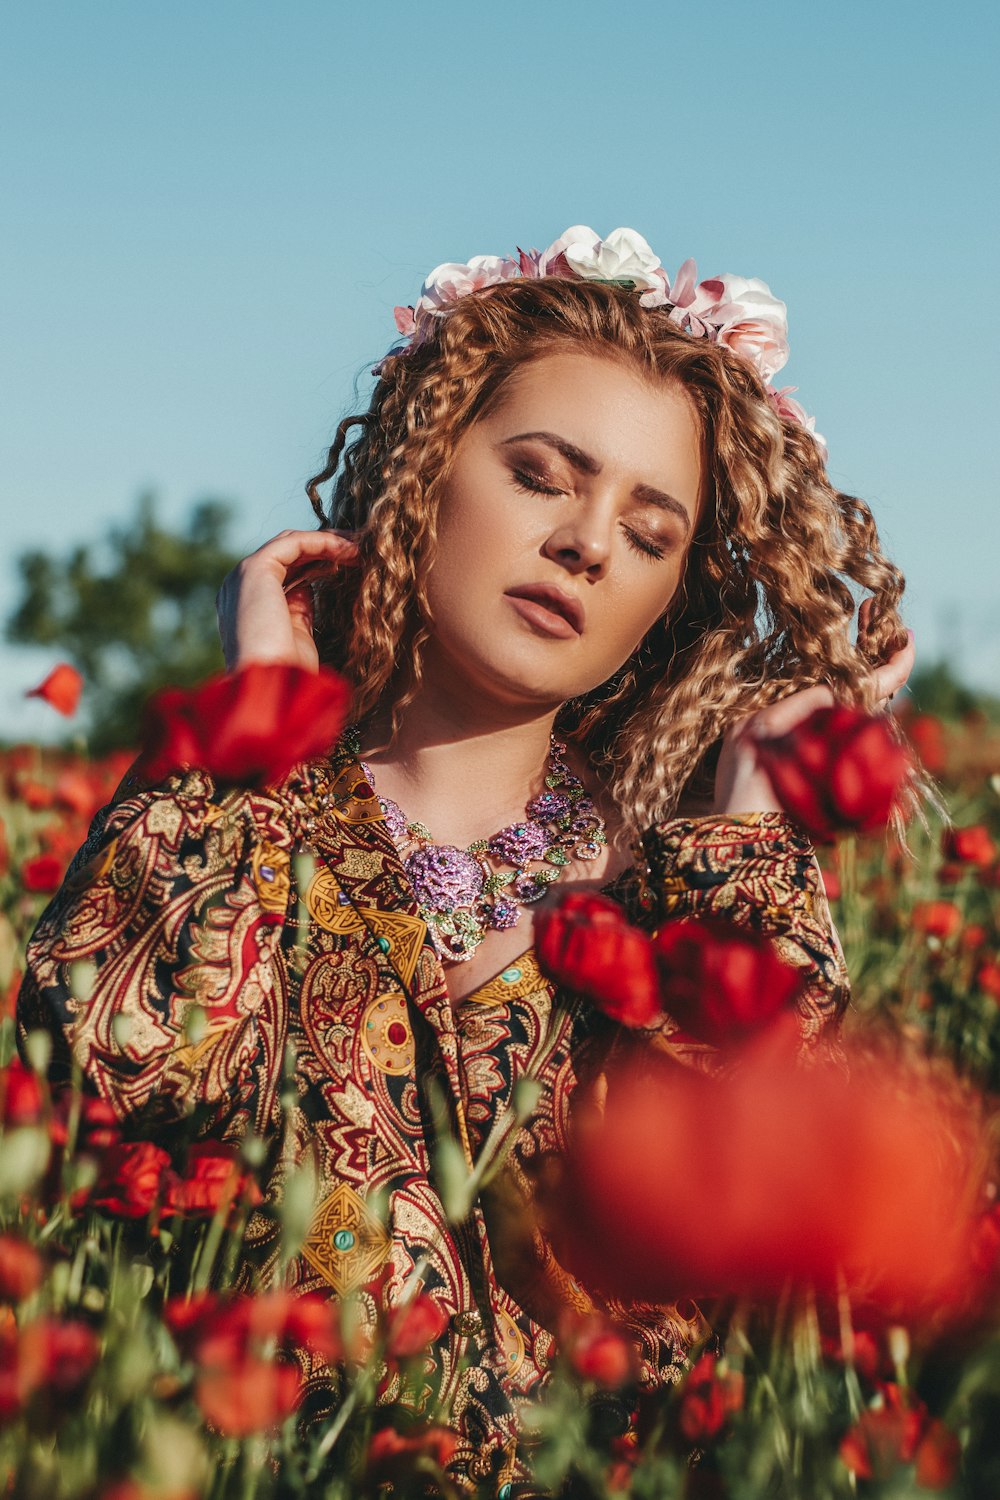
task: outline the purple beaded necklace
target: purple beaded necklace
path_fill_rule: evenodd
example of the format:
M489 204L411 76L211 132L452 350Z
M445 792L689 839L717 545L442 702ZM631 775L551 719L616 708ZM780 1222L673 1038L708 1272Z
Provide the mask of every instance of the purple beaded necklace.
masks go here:
M520 920L523 908L539 900L573 858L595 860L606 843L604 822L582 784L565 761L566 746L552 737L542 791L528 802L523 820L504 827L489 838L476 840L465 849L436 842L425 824L410 820L394 800L378 795L387 826L418 900L421 918L426 922L436 950L444 962L469 961L489 930L512 929ZM351 754L359 754L357 729L353 727L343 737ZM358 761L373 790L376 783L370 767L362 760Z

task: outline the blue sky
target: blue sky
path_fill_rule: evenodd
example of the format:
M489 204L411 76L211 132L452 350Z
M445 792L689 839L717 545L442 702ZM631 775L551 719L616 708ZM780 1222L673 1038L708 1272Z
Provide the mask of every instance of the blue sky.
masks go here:
M895 0L699 5L506 0L501 4L245 0L155 5L138 0L15 0L6 6L0 74L0 143L5 158L0 249L0 411L5 560L0 567L0 613L15 601L13 558L25 547L88 540L129 515L140 490L155 488L168 518L210 493L238 503L238 538L250 548L281 527L311 522L302 489L369 364L393 339L392 305L414 300L424 273L440 261L548 243L571 223L639 228L671 273L691 254L704 275L723 270L762 277L788 303L792 357L783 374L829 439L833 480L873 504L889 552L908 576L906 611L926 658L953 649L969 678L1000 691L998 381L997 208L1000 30L996 5ZM46 707L21 699L50 658L5 647L0 677L0 734L46 732Z

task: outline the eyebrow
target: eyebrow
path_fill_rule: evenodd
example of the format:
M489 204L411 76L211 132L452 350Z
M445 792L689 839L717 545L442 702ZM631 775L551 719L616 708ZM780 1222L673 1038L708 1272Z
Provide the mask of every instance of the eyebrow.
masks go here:
M592 476L598 475L603 467L594 457L559 435L548 431L534 431L518 434L503 440L501 447L528 440L540 441L556 450L576 471ZM632 494L639 502L653 505L674 515L683 523L686 535L691 533L691 520L686 508L673 496L652 486L642 483L634 487Z

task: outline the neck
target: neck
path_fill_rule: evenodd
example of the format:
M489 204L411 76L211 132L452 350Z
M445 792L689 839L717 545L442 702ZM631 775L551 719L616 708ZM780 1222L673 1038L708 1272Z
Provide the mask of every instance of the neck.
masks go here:
M520 817L529 798L541 789L556 708L528 709L483 702L476 694L438 694L426 689L409 705L396 737L387 745L388 721L375 721L362 741L362 752L374 772L379 791L396 801L410 819L424 822L438 841L463 846Z

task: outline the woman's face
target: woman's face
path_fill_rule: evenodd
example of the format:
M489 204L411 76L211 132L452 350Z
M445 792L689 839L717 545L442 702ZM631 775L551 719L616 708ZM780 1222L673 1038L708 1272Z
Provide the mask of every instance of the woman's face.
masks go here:
M701 441L694 411L681 386L646 379L612 360L582 352L548 354L525 364L505 386L499 405L462 435L440 500L437 555L427 583L435 631L424 652L426 679L497 703L552 708L603 683L624 663L668 605L681 580L698 517L702 483Z

